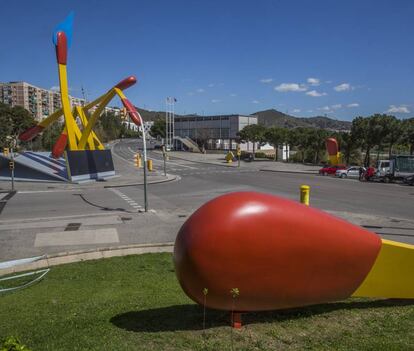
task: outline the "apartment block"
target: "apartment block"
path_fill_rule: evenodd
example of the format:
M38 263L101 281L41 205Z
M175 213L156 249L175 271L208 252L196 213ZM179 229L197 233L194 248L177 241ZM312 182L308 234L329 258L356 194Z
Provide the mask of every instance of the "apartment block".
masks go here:
M30 84L26 82L9 82L7 83L0 83L0 102L12 106L21 106L30 112L37 121L39 121L57 110L61 108L60 93L55 91L43 89ZM71 106L77 105L82 106L85 104L85 100L80 98L70 97Z

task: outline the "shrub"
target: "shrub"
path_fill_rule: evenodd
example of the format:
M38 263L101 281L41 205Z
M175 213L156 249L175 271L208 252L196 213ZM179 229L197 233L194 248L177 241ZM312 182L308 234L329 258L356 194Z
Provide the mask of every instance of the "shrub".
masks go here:
M0 341L0 351L31 351L27 346L23 345L18 338L13 336L10 336Z
M256 158L266 158L266 154L263 152L256 152L255 155Z

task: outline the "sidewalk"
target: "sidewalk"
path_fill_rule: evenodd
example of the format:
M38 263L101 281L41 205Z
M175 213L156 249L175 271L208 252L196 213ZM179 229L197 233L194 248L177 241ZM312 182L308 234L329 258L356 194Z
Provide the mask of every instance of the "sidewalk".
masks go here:
M72 190L88 188L89 189L99 188L120 187L136 185L140 185L144 184L142 171L137 171L136 176L126 175L119 175L105 180L95 181L93 180L85 182L79 184L63 182L22 182L24 181L15 182L15 190L21 191L40 190L38 191L55 189L66 190ZM178 179L176 175L168 174L165 176L156 172L149 172L148 177L148 184L153 184L171 181ZM11 191L11 181L0 181L0 191Z
M296 163L277 162L267 159L257 159L251 162L241 161L240 164L240 168L247 169L254 169L262 171L268 171L292 173L302 173L317 174L321 167L319 166ZM169 155L171 159L178 159L193 162L211 164L219 166L232 167L238 167L238 162L227 163L225 160L225 153L217 154L204 154L179 151L170 151Z

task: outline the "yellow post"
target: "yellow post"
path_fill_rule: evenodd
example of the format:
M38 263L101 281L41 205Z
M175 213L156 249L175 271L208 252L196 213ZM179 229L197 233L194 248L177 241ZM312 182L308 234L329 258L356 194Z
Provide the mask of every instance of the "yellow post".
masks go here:
M9 154L9 148L7 148L5 147L3 152L4 154L4 156L8 156Z
M149 171L153 171L153 162L150 158L148 161L147 159L147 163L148 169Z
M141 157L139 153L138 153L134 155L134 162L136 166L136 167L140 168L142 166L142 162Z
M310 187L307 185L301 185L300 190L300 201L301 203L306 205L309 206L310 192Z
M226 156L225 158L227 163L232 163L233 161L234 156L232 152L230 151L229 151Z

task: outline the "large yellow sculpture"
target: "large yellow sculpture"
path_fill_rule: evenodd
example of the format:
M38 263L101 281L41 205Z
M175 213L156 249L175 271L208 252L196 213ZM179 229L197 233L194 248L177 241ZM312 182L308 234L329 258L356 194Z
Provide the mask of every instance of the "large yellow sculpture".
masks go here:
M52 149L52 157L59 158L64 153L65 149L70 151L99 150L105 150L102 144L93 130L98 119L108 104L116 95L119 96L131 119L136 125L142 125L142 119L138 112L133 105L123 94L123 90L126 89L136 83L136 78L131 76L123 80L97 99L83 106L71 106L69 96L67 73L67 53L71 43L72 37L73 11L71 12L64 22L60 23L56 28L53 35L53 41L55 45L58 68L61 102L62 108L50 115L35 126L28 129L19 136L19 140L28 141L32 139L50 125L55 122L63 115L64 117L64 127L60 136Z

